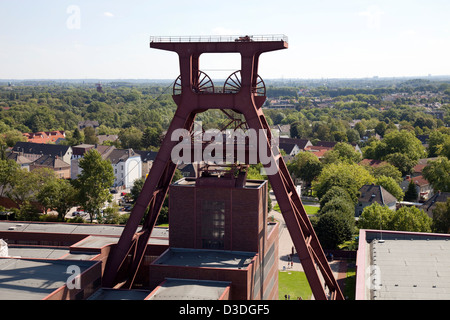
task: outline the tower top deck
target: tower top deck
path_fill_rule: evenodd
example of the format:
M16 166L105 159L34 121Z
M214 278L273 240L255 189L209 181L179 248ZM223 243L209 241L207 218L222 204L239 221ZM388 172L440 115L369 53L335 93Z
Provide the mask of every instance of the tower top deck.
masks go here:
M247 35L243 36L235 35L217 35L189 36L150 36L150 42L161 43L186 43L201 42L199 43L208 42L258 42L279 41L288 42L288 36L281 34L275 34L271 35Z
M150 36L150 47L153 48L179 52L191 51L192 50L199 52L239 52L253 48L259 52L264 52L288 48L288 37L282 34L275 34L273 35L247 35L243 36L235 35L188 36Z

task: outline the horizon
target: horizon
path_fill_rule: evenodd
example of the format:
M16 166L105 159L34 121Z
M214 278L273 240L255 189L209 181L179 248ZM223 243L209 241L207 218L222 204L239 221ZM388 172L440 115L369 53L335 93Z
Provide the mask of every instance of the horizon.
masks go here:
M313 3L306 1L280 0L275 3L269 0L249 1L207 2L202 0L162 2L132 0L125 3L117 0L79 1L4 1L0 3L0 28L5 31L0 36L0 78L13 80L48 79L176 79L179 74L177 54L149 48L150 36L209 36L283 34L288 37L289 49L262 54L260 58L259 75L264 79L351 79L415 77L426 77L430 75L450 75L448 59L450 55L450 22L447 16L450 11L450 4L444 0L432 0L425 3L419 0L390 2L386 0L370 1L345 0L338 3L330 0ZM201 61L201 70L223 70L222 79L240 68L239 59L230 54L220 59L207 54Z

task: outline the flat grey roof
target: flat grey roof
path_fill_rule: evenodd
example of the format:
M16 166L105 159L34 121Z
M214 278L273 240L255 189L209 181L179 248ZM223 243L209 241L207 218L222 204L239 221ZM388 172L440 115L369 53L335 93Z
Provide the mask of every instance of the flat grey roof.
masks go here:
M365 282L358 285L364 285L364 296L366 300L435 300L450 299L450 238L437 237L432 234L420 233L393 233L387 234L383 231L382 238L378 231L378 237L367 239L365 257Z
M149 298L149 300L217 300L222 296L226 289L230 284L229 282L200 280L182 279L167 278L152 294Z
M51 259L60 259L69 253L69 249L50 247L44 247L22 246L14 246L8 245L8 257L25 258Z
M3 221L0 221L0 231L29 232L55 233L66 234L96 235L115 236L119 237L124 229L125 225L112 225L90 224L51 223L31 222ZM168 228L158 227L153 228L153 229L149 243L156 244L168 244Z
M67 273L67 269L73 262L65 260L48 260L0 258L0 300L41 300L54 291L64 285L72 273ZM77 261L77 265L82 272L97 262L83 261Z
M166 252L157 259L153 264L160 265L185 266L194 267L223 268L232 268L236 269L245 268L250 264L256 253L237 251L211 250L179 248L169 248Z

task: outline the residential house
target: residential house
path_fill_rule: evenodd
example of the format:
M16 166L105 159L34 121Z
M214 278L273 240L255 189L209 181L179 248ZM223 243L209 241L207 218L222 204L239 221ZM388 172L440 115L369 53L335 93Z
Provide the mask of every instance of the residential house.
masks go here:
M431 185L422 175L418 176L413 176L407 175L405 179L402 181L400 185L404 193L408 188L408 186L411 180L413 181L416 186L416 190L418 195L418 199L415 201L423 202L429 199L433 194L433 189Z
M114 142L117 140L118 140L118 135L99 135L97 136L98 140L98 144L103 145L105 141L109 141Z
M17 153L34 162L36 160L44 155L48 155L51 156L56 157L69 164L72 156L72 149L70 146L51 144L38 143L26 142L17 142L15 146L11 149L13 153Z
M278 124L280 125L275 125L270 128L271 131L274 136L278 137L289 138L290 136L290 130L291 126L290 124L282 125Z
M113 166L115 179L113 187L122 187L127 189L132 187L136 179L142 177L142 165L141 156L131 149L117 149L113 146L107 146L86 144L82 144L73 147L74 151L71 163L71 178L75 180L82 170L79 166L79 162L87 151L94 149L98 151L103 159L109 160Z
M308 146L305 150L314 154L321 160L324 156L326 152L331 150L333 149L332 147L316 146Z
M387 206L390 210L395 210L396 208L397 199L390 193L381 186L372 184L373 185L365 185L361 187L359 191L360 195L358 199L357 203L355 207L355 216L358 217L361 215L365 207L372 205L373 203L377 203L383 206Z
M422 176L423 170L428 164L429 161L433 161L439 159L436 157L432 158L428 158L420 159L419 160L416 166L413 167L411 175L414 177L421 176Z
M311 146L312 146L312 144L308 139L288 138L280 137L279 140L279 149L283 149L286 153L287 155L294 156L300 152L305 151L305 149Z
M140 155L141 159L142 167L142 177L147 177L148 173L149 173L153 163L156 158L157 154L157 152L156 151L136 150L135 152Z
M123 187L127 189L132 187L134 185L134 181L142 177L142 167L141 156L130 148L131 149L115 149L108 155L107 159L110 160L114 170L115 179L114 183L114 187Z
M100 126L99 125L98 121L88 120L84 120L86 121L80 121L78 124L78 129L81 130L82 130L87 127L93 127L95 129Z
M437 203L445 203L450 196L450 192L444 192L438 191L426 201L424 202L422 206L422 210L428 214L432 219L433 217L433 211L436 207Z
M39 143L54 143L58 144L61 140L65 140L66 136L64 131L50 131L46 132L26 133L22 133L28 140L28 142Z
M319 141L314 144L314 147L321 147L334 148L337 143L339 143L340 142L330 141ZM350 145L352 145L354 147L355 151L360 152L358 153L362 154L362 151L358 144L354 143L350 143Z
M54 171L57 177L63 179L69 179L71 176L71 164L67 163L62 160L57 156L48 155L44 155L33 162L29 166L30 171L39 168L48 168Z
M6 157L6 159L15 161L21 168L29 171L30 164L34 161L32 161L18 153L16 153L10 152Z

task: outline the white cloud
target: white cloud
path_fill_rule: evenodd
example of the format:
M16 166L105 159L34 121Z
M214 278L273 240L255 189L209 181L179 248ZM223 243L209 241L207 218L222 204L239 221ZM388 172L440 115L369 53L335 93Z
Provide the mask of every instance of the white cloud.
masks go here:
M112 18L115 16L113 13L109 12L104 12L103 15L107 17Z

